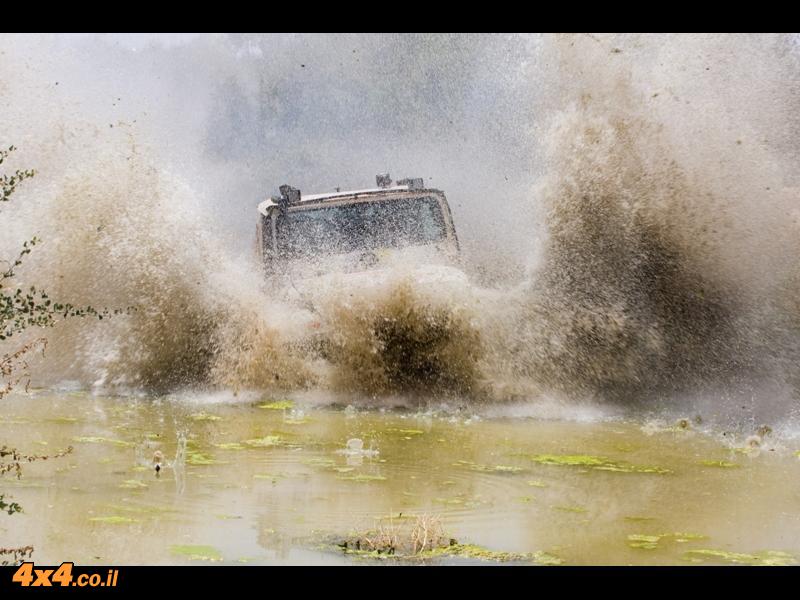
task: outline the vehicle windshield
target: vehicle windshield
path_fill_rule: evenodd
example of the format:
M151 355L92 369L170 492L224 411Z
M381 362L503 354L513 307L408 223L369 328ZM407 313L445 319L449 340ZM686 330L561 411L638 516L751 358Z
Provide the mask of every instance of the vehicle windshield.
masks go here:
M276 227L278 257L286 259L300 259L325 254L344 254L362 250L429 244L443 240L446 235L444 220L439 202L432 196L405 199L355 203L289 212L278 217Z

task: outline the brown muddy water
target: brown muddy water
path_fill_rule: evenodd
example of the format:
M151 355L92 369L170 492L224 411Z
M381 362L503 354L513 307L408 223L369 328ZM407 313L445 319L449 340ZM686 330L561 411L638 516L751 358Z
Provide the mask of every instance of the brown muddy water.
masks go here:
M744 438L697 424L611 418L570 421L511 417L496 413L359 409L283 397L186 395L163 398L110 398L81 392L38 392L8 399L0 423L2 440L29 454L46 454L72 445L74 452L64 458L25 465L21 479L4 477L4 489L25 511L0 520L0 531L7 545L35 545L34 560L48 565L70 560L82 564L372 564L379 560L345 553L335 544L389 516L399 520L425 514L440 516L448 537L492 551L527 555L514 562L577 565L793 564L800 553L800 461L792 444L765 437L759 449L745 448ZM342 454L350 438L360 438L371 452L362 457ZM504 555L487 552L482 557L437 559L439 563L489 562ZM164 454L164 468L158 475L151 464L156 450Z

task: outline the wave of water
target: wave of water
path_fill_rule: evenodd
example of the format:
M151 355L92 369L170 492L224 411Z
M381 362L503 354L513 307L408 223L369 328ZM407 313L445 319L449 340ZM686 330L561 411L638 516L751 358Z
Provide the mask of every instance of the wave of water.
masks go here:
M195 389L322 390L370 397L393 394L460 399L613 403L625 405L729 406L791 413L797 398L800 328L797 259L800 248L796 98L790 92L800 73L796 38L776 36L547 36L513 43L527 58L507 86L518 104L503 108L529 127L524 144L515 130L485 146L493 178L504 158L527 152L530 169L508 194L525 200L504 208L497 189L468 175L477 164L459 165L469 183L466 205L450 194L458 227L463 225L468 278L454 286L425 285L399 267L379 285L319 294L314 314L266 287L251 256L229 241L239 226L218 218L202 181L188 176L202 165L220 175L222 163L187 146L184 162L162 148L161 120L146 127L125 121L101 127L78 100L72 101L48 81L54 71L77 68L41 51L48 61L28 71L12 61L22 50L12 48L3 58L4 133L19 147L19 167L37 167L39 175L2 214L14 233L0 243L3 255L34 232L46 241L19 272L20 283L46 284L52 295L74 303L136 309L107 321L66 321L48 333L52 344L34 372L39 383L73 379L88 387L115 391ZM440 85L466 96L474 57L456 43L460 80L442 68ZM280 143L271 146L277 165L310 157L320 146L305 140L298 155ZM327 349L298 342L315 320ZM434 101L426 97L403 108L408 119ZM247 157L228 165L234 178L245 177ZM224 53L231 48L197 42L196 52ZM484 49L511 43L503 37L481 39ZM524 267L502 274L506 255ZM226 58L218 68L241 69L241 60ZM275 89L255 93L262 102L275 101ZM449 153L457 141L444 137L438 152ZM177 50L165 48L156 55L178 61ZM318 51L333 42L322 38L309 41ZM380 43L364 61L378 61ZM518 227L505 229L509 211ZM287 54L301 52L288 41Z

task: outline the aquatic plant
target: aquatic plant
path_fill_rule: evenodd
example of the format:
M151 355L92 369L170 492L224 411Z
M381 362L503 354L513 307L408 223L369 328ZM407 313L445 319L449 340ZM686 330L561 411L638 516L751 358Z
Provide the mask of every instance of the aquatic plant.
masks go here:
M469 461L460 460L453 464L458 467L463 467L476 472L497 473L506 473L511 474L523 472L527 470L521 467L506 465L485 465L476 463Z
M187 557L190 560L215 561L222 561L223 557L219 550L212 546L204 545L171 545L170 552L175 555Z
M270 435L260 438L245 440L243 443L248 446L253 448L257 448L272 447L281 445L284 443L282 438L277 435Z
M99 523L118 525L123 524L129 524L138 523L139 521L135 519L128 517L114 515L112 516L107 516L93 517L89 519L89 521Z
M703 562L707 560L715 560L730 563L750 565L773 566L784 566L797 564L797 560L793 555L780 551L768 551L751 554L739 553L715 549L696 549L685 552L683 556L687 560L691 562Z
M652 550L659 547L659 543L663 540L670 540L679 543L684 543L698 540L707 539L707 537L701 534L676 532L677 533L665 533L652 535L640 534L631 534L627 536L628 544L631 548Z
M629 464L630 463L612 461L604 457L589 455L562 455L541 454L537 455L530 455L526 458L536 463L548 465L583 467L595 470L612 472L629 473L670 474L671 470L657 466Z
M278 410L282 410L293 409L294 405L293 401L289 400L282 400L278 401L273 401L258 405L262 409Z
M387 428L386 431L389 432L399 433L406 436L415 435L420 435L424 434L424 431L416 429L407 429L391 428Z
M81 436L72 438L72 441L80 443L106 443L121 447L134 447L133 443L128 441L108 438L97 436Z
M484 547L472 544L454 544L443 548L432 550L426 553L424 558L433 558L447 556L496 562L532 562L542 565L558 565L563 564L563 560L556 555L542 551L531 553L516 553L490 550Z
M195 413L189 416L193 421L218 421L222 419L222 417L203 412Z
M455 540L445 535L439 515L421 514L412 520L395 519L392 514L387 518L376 518L374 529L352 534L337 544L345 553L382 557L394 556L399 557L408 557L419 556L427 552L455 544Z
M555 565L562 564L562 559L548 552L522 553L495 551L477 545L460 543L453 537L445 533L439 516L427 514L417 515L400 514L377 519L374 529L358 533L354 533L335 545L347 554L365 558L416 561L434 560L448 557L475 560L498 562L531 562L543 565Z
M228 442L226 443L222 443L214 444L214 446L220 449L227 450L244 450L245 446L237 442Z
M742 465L724 460L701 460L697 463L703 466L719 468L727 469L732 468L738 468Z
M631 534L627 536L629 546L633 548L654 549L656 548L662 536L655 535Z
M186 464L197 466L201 466L208 465L218 464L218 461L211 457L207 455L197 451L188 451L186 457Z
M353 475L337 476L337 479L360 482L384 481L388 479L384 476L379 475L361 474L357 474Z
M147 484L139 480L127 480L117 486L123 489L133 489L131 490L140 489L144 489L148 487Z

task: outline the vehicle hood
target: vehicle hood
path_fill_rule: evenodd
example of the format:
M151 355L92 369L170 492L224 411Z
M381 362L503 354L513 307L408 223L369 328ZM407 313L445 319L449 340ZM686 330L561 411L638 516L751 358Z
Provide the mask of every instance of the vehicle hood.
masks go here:
M365 299L391 289L404 283L409 283L421 293L434 293L439 297L452 294L456 296L469 287L469 279L463 271L454 265L440 264L422 264L413 266L405 265L343 273L337 272L306 278L291 278L285 292L287 299L298 302L312 308L337 298L346 300L350 298Z

